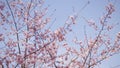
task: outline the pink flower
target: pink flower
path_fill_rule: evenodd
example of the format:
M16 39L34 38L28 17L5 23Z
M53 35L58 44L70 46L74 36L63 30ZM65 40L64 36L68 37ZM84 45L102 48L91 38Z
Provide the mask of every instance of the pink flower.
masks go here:
M76 23L75 18L74 16L70 16L70 18L73 24L75 24Z
M120 31L117 36L119 39L120 37Z
M3 10L5 6L3 2L0 1L0 10Z
M106 5L106 9L110 15L111 14L115 11L114 5L110 3L107 7Z
M94 28L96 31L98 28L98 26L97 26L95 21L92 19L91 19L87 21L89 25L90 26Z
M0 41L3 41L4 40L3 35L4 34L0 34Z

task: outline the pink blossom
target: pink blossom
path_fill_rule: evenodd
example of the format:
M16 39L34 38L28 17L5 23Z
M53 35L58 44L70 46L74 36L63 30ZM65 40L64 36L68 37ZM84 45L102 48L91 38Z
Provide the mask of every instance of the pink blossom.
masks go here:
M3 10L5 6L3 2L0 1L0 10Z
M4 40L3 35L4 34L0 34L0 41L3 41Z
M87 21L90 26L93 27L96 31L98 28L98 27L93 19L91 19Z
M120 31L117 36L120 40Z
M114 5L111 3L109 3L107 7L106 5L106 9L110 15L111 14L115 11Z

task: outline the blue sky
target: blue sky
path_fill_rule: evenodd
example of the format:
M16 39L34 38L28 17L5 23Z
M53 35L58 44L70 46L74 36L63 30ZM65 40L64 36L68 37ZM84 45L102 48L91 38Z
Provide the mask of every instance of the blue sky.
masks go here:
M119 15L120 10L119 3L120 5L120 0L89 0L90 4L88 4L83 10L82 8L87 4L88 0L46 0L45 2L46 4L44 5L48 6L49 4L48 12L52 12L51 13L53 12L52 20L56 19L55 23L52 25L52 29L57 28L60 26L62 26L65 22L68 16L72 15L73 13L74 15L74 10L77 14L79 11L79 18L77 19L77 23L74 27L73 25L73 30L75 34L76 35L77 35L79 39L82 39L84 34L83 31L84 26L88 26L87 25L85 21L82 17L83 16L87 19L92 19L96 21L96 22L100 22L97 20L99 20L101 16L105 14L106 10L105 12L105 6L110 2L114 4L115 6L115 10L117 10L113 13L112 18L113 19L109 20L109 23L120 23L120 13ZM120 65L120 54L118 55L116 55L104 61L100 66L100 68L111 68L115 66ZM113 36L113 38L114 38L118 31L119 32L120 32L119 28L120 29L119 25L120 27L120 24L116 26L112 31L111 33L110 31L111 36ZM94 32L87 30L86 29L87 34L91 36L95 35L94 34ZM71 35L74 36L73 34L69 34L68 39L72 39L71 36ZM57 10L54 12L52 11ZM88 27L87 27L88 29L90 28Z

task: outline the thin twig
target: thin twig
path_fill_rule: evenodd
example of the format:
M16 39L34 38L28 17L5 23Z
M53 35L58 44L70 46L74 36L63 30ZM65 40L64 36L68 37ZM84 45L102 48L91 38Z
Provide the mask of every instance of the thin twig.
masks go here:
M16 36L17 36L18 46L19 54L21 54L21 52L19 42L19 37L18 33L17 24L15 21L15 18L11 8L9 3L8 0L6 0L8 6L12 16L15 27L16 31L17 31Z

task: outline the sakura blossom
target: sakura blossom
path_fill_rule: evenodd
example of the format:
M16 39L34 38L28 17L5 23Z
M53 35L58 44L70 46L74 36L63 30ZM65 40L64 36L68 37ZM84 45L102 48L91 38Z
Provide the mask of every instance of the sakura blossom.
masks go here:
M94 18L85 15L84 11L86 11L88 7L89 8L92 1L88 1L80 10L81 11L75 9L77 9L75 6L73 14L70 10L70 12L67 11L66 14L70 13L63 22L61 21L64 17L64 13L62 17L56 14L55 13L64 11L62 9L64 8L57 8L55 12L52 13L53 9L51 9L51 5L46 5L47 0L2 0L4 1L0 1L0 68L94 68L99 67L100 64L111 57L120 53L120 32L114 31L116 27L118 30L117 26L119 25L114 25L111 20L114 20L113 14L117 11L115 6L112 2L105 4L108 6L104 6L105 8L103 14L101 11L101 16L97 17L97 19L93 17ZM61 17L60 21L58 18L55 19L59 21L53 21L54 17ZM87 26L87 28L80 28L84 26ZM69 7L65 9L69 10ZM55 2L58 4L56 1ZM57 4L52 4L55 5Z

